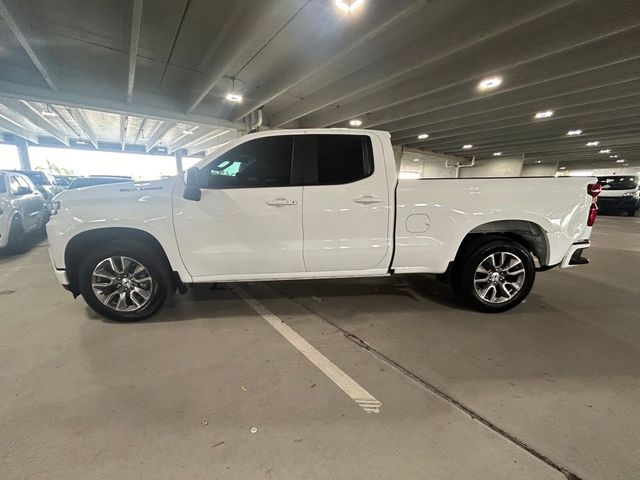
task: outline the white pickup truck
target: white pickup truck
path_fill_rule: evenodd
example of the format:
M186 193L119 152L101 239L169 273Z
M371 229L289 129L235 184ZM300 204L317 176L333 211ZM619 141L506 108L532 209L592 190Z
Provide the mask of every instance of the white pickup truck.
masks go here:
M597 214L595 178L501 178L398 180L394 154L388 132L363 130L319 129L270 131L247 135L230 143L180 176L158 181L106 185L65 191L54 199L54 215L47 226L51 257L58 280L76 296L81 295L95 311L113 320L130 321L146 318L161 307L167 295L194 283L359 277L415 273L441 274L461 299L478 311L499 312L516 306L529 294L537 270L588 263L580 254L588 247L591 228Z

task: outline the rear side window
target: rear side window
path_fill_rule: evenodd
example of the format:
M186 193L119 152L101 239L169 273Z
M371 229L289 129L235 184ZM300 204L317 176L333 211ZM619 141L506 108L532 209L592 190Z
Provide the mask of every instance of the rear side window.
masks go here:
M290 186L300 181L292 181L293 149L293 136L278 136L258 138L241 144L217 158L201 171L204 176L201 182L204 188L249 188Z
M354 182L370 176L373 172L373 161L371 141L369 136L361 135L316 135L317 167L317 185L344 184Z
M20 185L19 184L15 176L10 176L9 178L9 182L11 193L15 195L18 193Z

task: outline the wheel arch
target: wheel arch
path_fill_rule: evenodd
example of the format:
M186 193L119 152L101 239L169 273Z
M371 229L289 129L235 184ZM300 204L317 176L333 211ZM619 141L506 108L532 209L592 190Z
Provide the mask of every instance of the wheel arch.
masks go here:
M124 227L107 227L97 229L87 230L76 235L66 244L64 255L67 276L69 283L68 287L75 297L80 294L78 282L78 270L84 256L97 245L116 240L125 240L143 244L154 250L160 257L172 274L172 279L174 283L173 288L182 288L183 286L178 274L174 270L164 249L159 241L151 234L140 229Z
M457 256L464 252L471 243L475 243L485 237L499 235L521 244L529 250L536 258L541 266L547 266L549 261L550 248L549 241L546 231L538 224L534 222L526 220L496 220L479 225L472 229L463 239L459 247Z

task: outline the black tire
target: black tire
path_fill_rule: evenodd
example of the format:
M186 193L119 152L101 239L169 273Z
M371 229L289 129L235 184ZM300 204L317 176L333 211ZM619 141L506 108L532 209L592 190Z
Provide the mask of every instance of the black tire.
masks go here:
M452 288L457 297L473 309L483 312L496 313L507 311L521 303L528 295L533 285L535 278L535 264L529 251L519 243L507 238L488 237L467 245L464 252L456 261L452 277ZM493 272L488 274L487 279L494 273L498 273L498 281L502 274L507 281L514 281L508 283L509 289L500 286L499 281L490 292L496 292L497 300L493 302L482 297L475 286L476 272L481 264L485 265L488 258L494 254L498 254L497 259L501 258L500 253L504 253L505 262L516 263L514 257L521 261L524 276L521 281L519 276L511 276L507 271L517 272L521 268L513 269L498 269L502 272ZM515 294L512 286L517 283L521 286ZM488 282L479 284L479 290L491 284ZM514 296L505 299L510 292ZM477 274L483 276L482 272Z
M6 249L11 253L21 253L25 251L26 247L26 236L22 222L22 221L17 215L12 218Z
M157 312L165 302L168 295L171 291L171 278L169 268L163 256L153 249L143 243L117 240L97 247L89 252L82 261L78 269L78 284L81 294L88 305L99 314L111 320L119 322L133 322L145 319ZM131 311L121 311L112 306L106 305L96 294L92 286L93 272L99 264L110 257L126 257L134 260L144 267L152 280L149 299L138 309Z

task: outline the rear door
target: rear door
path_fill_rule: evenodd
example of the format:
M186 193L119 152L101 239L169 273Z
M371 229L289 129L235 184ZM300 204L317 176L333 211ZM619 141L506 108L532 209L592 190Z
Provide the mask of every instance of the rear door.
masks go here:
M293 135L278 135L255 138L241 143L218 157L201 169L201 201L186 201L181 194L174 196L174 224L179 247L185 265L193 277L227 276L239 279L285 273L305 273L302 252L302 171L293 160Z
M305 134L305 146L296 144L296 152L305 157L305 183L303 198L304 259L307 272L338 271L363 271L388 267L381 264L390 250L389 218L391 201L384 161L374 164L374 158L383 159L382 145L377 137L347 133Z
M15 178L16 178L17 183L24 193L20 195L16 201L20 206L24 229L29 230L41 225L43 213L43 204L39 192L33 183L26 177L18 174Z

